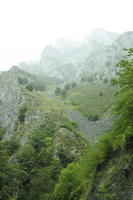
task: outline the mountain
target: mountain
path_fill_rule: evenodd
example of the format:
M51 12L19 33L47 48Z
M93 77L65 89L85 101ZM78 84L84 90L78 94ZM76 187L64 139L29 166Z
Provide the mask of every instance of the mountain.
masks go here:
M55 46L48 45L43 52L39 63L21 63L20 66L13 66L9 71L0 73L0 181L0 200L68 200L103 200L133 200L133 194L133 115L133 72L132 68L133 64L133 48L123 52L123 48L133 47L133 32L127 32L120 35L116 33L112 33L99 29L94 31L81 42L77 42L61 39L56 42ZM115 66L122 58L122 62Z
M119 34L117 33L107 31L103 29L96 29L92 30L92 31L89 36L88 35L86 39L90 41L96 41L102 44L107 45L111 45L114 41L115 40L119 37Z
M0 119L0 127L6 128L6 132L2 139L7 140L13 137L17 137L22 144L28 143L28 138L30 134L41 127L48 126L49 122L53 124L55 131L55 141L61 140L58 138L58 132L60 133L59 136L62 135L62 140L64 133L64 137L68 134L68 140L72 138L74 137L78 139L78 137L73 133L69 130L69 125L67 130L67 126L63 125L64 122L69 124L69 120L66 115L61 106L60 106L44 93L41 86L41 90L35 87L34 90L31 86L35 84L37 81L36 77L29 73L19 69L19 68L14 65L9 72L5 72L1 75L0 84L1 85L0 90L0 116L2 116ZM75 143L74 147L77 144ZM69 137L70 133L70 138Z
M114 76L116 72L115 66L118 61L122 59L125 54L123 52L123 48L128 48L132 47L133 37L133 32L127 32L120 35L120 34L105 31L101 29L95 29L90 35L86 37L84 41L80 42L75 42L61 39L56 42L55 46L50 45L46 47L42 53L40 61L38 64L27 67L22 64L20 66L24 69L31 72L38 73L43 73L49 76L58 78L66 81L68 80L79 79L83 73L93 74L97 79L103 78L109 78Z

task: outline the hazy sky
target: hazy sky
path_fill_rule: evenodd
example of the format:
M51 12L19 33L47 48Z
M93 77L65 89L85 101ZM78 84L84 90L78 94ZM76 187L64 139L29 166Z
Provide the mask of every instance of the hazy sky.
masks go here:
M47 44L55 42L56 39L61 38L70 38L76 40L80 40L85 35L90 32L94 28L102 28L106 29L110 31L118 32L133 31L133 0L0 0L0 70L6 69L13 65L19 64L19 62L23 61L39 59L39 55L40 56L43 49Z

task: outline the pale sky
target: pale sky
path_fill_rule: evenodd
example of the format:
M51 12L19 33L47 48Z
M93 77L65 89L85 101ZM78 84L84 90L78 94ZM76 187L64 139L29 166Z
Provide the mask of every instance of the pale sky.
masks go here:
M18 65L22 61L29 61L39 59L43 49L47 44L51 44L55 42L58 38L64 38L76 40L80 40L88 33L95 28L103 28L109 31L122 33L128 31L133 31L133 0L0 0L0 70L4 70L8 69L11 65Z

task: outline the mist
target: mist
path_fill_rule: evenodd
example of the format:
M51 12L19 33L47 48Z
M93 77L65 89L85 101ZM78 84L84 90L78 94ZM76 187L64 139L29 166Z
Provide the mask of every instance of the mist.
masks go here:
M120 33L132 30L132 21L133 15L132 10L132 1L128 0L126 1L114 0L109 2L104 0L100 1L94 0L95 1L85 0L70 0L58 0L54 1L50 0L11 0L0 1L0 30L1 28L0 37L0 70L7 70L10 66L14 65L18 65L21 61L35 61L39 60L42 52L46 45L51 44L55 44L56 40L60 38L64 38L73 40L80 41L87 35L95 28L103 28L109 31L116 32Z

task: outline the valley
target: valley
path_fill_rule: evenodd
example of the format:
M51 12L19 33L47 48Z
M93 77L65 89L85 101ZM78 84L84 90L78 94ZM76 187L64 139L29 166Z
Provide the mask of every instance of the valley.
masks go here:
M18 66L14 66L8 71L0 73L0 177L0 200L107 200L133 200L133 194L133 135L133 51L132 47L133 43L133 32L128 32L121 34L113 33L98 29L83 41L78 43L61 39L56 42L55 46L47 46L42 53L41 59L36 64L23 62Z

